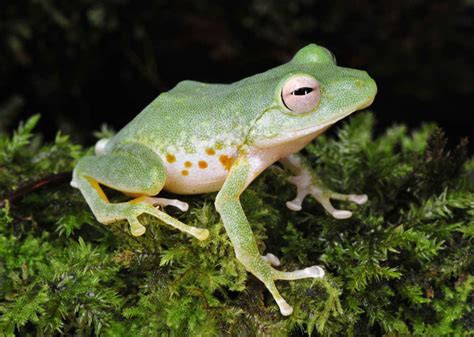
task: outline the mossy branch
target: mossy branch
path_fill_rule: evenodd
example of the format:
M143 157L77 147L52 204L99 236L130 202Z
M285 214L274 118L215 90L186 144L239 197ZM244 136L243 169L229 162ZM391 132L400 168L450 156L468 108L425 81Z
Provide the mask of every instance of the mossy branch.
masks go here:
M460 336L473 333L473 308L474 160L468 156L464 139L456 149L448 150L443 132L432 124L410 133L405 126L394 126L378 137L373 136L374 117L369 113L360 113L338 128L336 137L321 136L303 151L314 170L333 188L343 192L361 192L369 194L369 202L362 207L344 204L355 212L349 220L333 220L313 199L306 200L302 212L292 212L282 206L295 195L285 172L276 166L268 169L246 190L241 199L262 253L269 251L281 257L283 270L323 263L328 275L324 280L282 282L277 285L296 311L289 318L281 316L265 288L238 263L213 203L216 194L183 197L191 206L187 213L167 210L186 223L211 230L210 239L200 242L160 224L150 216L143 219L149 230L140 238L130 236L125 222L106 226L96 222L80 194L63 181L85 151L60 133L52 144L44 144L32 132L39 117L35 116L20 127L12 136L0 135L0 194L4 196L0 210L0 336L70 335L139 336L211 336L382 335L403 335Z

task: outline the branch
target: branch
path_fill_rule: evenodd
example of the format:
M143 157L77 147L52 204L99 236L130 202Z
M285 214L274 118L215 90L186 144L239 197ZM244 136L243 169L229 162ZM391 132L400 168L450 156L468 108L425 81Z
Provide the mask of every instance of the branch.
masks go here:
M2 198L1 197L2 201L0 201L0 208L4 207L7 201L11 203L36 190L37 190L46 185L63 183L71 179L72 172L61 172L63 173L53 174L45 177L33 182L24 185L20 187L15 191Z

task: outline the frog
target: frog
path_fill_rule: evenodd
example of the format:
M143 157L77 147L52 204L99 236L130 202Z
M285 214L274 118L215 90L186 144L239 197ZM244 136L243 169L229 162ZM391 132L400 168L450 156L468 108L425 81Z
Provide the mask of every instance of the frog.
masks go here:
M261 255L251 227L240 201L241 194L265 169L276 163L289 172L288 181L296 186L296 197L285 204L291 211L300 211L306 196L312 196L333 218L346 219L352 216L352 211L335 208L330 200L341 200L361 205L369 198L364 194L343 194L330 190L314 172L309 163L299 152L331 126L353 113L371 105L377 92L376 82L365 71L338 66L334 56L326 47L312 43L297 51L287 63L229 84L212 84L187 80L180 82L171 90L160 94L121 130L112 137L98 141L95 147L95 155L83 156L74 167L71 185L79 189L95 217L100 223L107 224L122 220L128 221L131 235L142 236L147 229L138 219L143 213L157 218L162 223L178 229L201 241L209 238L209 230L188 225L169 215L165 210L168 205L185 212L190 206L181 200L159 197L161 190L180 195L190 195L217 192L214 204L234 249L235 257L247 270L263 283L276 302L282 315L289 316L294 309L281 295L275 284L275 280L297 280L305 278L319 279L325 276L324 268L317 265L291 271L279 270L280 259L272 253ZM121 202L110 202L103 186L124 193L129 200Z

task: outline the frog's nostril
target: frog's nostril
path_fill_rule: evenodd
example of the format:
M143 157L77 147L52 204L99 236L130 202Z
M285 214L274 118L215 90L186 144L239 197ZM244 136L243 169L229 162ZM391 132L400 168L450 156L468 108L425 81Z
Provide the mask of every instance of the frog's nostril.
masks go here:
M365 85L364 81L358 79L354 81L355 86L358 88L363 88Z

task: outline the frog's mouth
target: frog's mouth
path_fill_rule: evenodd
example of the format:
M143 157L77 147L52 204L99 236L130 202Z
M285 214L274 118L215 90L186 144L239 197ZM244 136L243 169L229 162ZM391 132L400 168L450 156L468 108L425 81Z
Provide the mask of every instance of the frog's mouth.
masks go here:
M374 100L375 94L366 100L361 103L355 105L338 114L334 117L320 124L295 130L288 131L281 134L281 136L274 138L268 138L264 140L259 141L256 145L263 148L275 146L284 143L289 142L306 137L310 138L314 138L322 133L331 126L340 120L344 119L346 117L355 112L366 108L371 105Z
M352 106L345 111L339 114L335 117L321 124L316 126L312 126L294 131L287 132L289 134L294 135L296 138L308 135L319 131L323 129L326 129L340 120L348 116L357 111L362 110L370 106L373 102L375 98L375 95L370 97L365 101L357 105Z
M360 110L362 110L370 106L373 102L375 98L375 94L374 96L370 97L366 102L361 104L361 105L357 107L355 111Z

